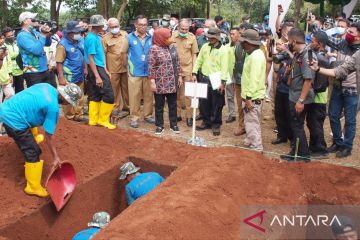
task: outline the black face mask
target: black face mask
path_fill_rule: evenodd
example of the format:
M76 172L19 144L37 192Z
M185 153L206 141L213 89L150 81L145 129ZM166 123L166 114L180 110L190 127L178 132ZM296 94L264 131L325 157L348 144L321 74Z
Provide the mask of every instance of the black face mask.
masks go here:
M10 38L5 38L5 42L10 44L14 43L15 39L14 37L8 37Z
M294 44L293 43L289 43L288 46L289 51L292 53L294 52Z

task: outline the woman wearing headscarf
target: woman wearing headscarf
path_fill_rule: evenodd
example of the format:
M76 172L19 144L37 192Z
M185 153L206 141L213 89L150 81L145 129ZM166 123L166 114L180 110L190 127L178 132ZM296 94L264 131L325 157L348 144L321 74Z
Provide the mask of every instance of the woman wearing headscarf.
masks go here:
M148 77L151 82L151 88L154 93L155 103L155 123L156 127L155 134L159 135L164 132L164 126L163 111L166 98L168 104L169 117L170 125L170 129L175 133L181 133L177 125L177 93L178 87L182 85L183 81L181 75L181 69L176 49L171 40L171 33L169 29L161 28L154 31L153 40L153 44L149 52L148 68L149 75Z

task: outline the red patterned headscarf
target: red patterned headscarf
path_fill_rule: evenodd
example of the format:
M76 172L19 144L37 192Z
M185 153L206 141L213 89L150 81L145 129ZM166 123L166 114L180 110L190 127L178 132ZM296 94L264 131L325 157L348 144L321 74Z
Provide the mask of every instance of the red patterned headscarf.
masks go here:
M154 45L158 45L159 46L164 47L168 46L170 42L167 40L171 37L171 33L170 29L164 28L159 28L154 31L153 38L152 40Z

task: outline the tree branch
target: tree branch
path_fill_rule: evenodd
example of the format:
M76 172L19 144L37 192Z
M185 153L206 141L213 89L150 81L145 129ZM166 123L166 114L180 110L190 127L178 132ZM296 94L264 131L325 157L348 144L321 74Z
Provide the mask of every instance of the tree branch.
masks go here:
M117 18L120 22L123 13L125 9L127 4L127 0L122 0L122 3L117 15Z

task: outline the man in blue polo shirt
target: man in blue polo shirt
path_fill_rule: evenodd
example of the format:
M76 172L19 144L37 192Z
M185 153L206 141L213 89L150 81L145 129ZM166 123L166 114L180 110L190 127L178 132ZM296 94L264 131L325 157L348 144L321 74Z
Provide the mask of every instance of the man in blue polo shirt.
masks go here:
M142 15L136 16L135 25L136 30L128 35L128 43L129 47L128 52L128 70L129 76L128 80L129 98L129 103L131 119L131 127L136 128L138 127L138 122L141 115L140 111L141 99L144 99L143 110L144 120L149 123L154 124L156 120L152 117L153 109L153 93L150 87L150 82L148 79L148 58L149 50L152 44L152 39L151 34L147 33L148 21L147 17Z
M89 108L89 125L95 126L96 125L100 125L109 129L114 129L117 127L110 123L110 118L114 105L114 96L109 75L106 69L105 55L99 34L103 32L103 28L106 22L102 15L93 15L90 19L91 30L88 34L85 40L84 46L85 60L88 65L88 71L89 79L88 86Z
M136 167L132 162L126 162L120 169L121 174L119 178L121 180L126 179L128 183L125 188L127 202L129 206L137 199L145 195L152 190L162 182L164 181L164 178L155 172L139 173L140 167Z
M58 91L48 83L39 83L22 91L0 105L0 122L4 123L3 125L9 137L13 138L23 154L25 158L25 176L27 184L24 190L26 194L42 197L48 196L47 191L41 186L41 182L43 166L43 160L40 160L41 150L30 130L32 128L42 126L45 132L45 139L54 159L54 166L58 165L60 161L57 151L53 142L54 135L59 115L59 104L69 104L76 105L81 95L81 90L76 84L70 84L66 86L59 86Z

